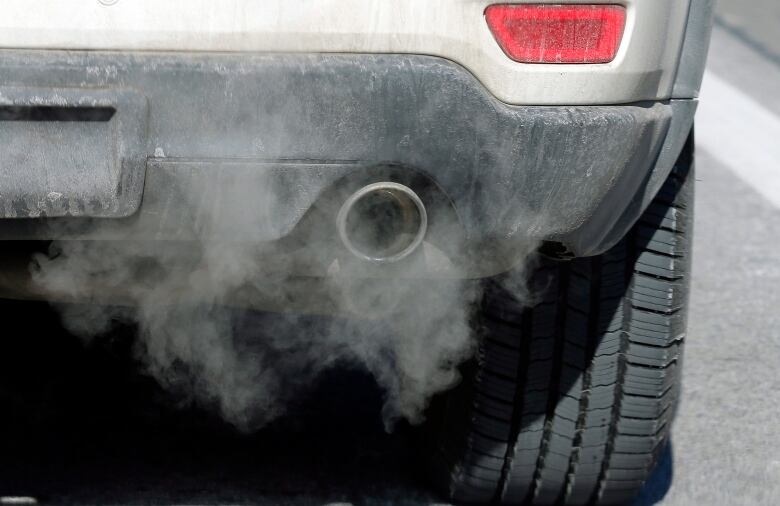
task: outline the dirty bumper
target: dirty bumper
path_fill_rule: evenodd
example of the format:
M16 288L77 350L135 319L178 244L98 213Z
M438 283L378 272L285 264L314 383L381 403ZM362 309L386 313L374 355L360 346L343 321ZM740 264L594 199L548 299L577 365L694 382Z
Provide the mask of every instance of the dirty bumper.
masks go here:
M393 178L406 184L426 187L421 194L446 205L459 231L458 247L483 251L511 251L512 242L535 240L554 242L568 255L581 256L603 252L623 235L648 203L678 158L692 124L696 101L684 100L609 106L513 106L497 101L466 69L441 58L409 55L230 55L31 51L0 52L0 239L244 240L270 243L288 240L308 221L320 220L318 230L335 226L335 216L328 215L346 190L373 180ZM471 271L478 274L510 267L511 258L480 270L478 255Z

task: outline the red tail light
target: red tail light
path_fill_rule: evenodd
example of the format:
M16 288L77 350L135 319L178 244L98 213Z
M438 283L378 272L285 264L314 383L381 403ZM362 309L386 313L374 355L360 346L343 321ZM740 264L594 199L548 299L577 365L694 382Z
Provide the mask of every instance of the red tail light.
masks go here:
M625 25L626 9L620 5L554 4L497 4L487 7L485 15L489 28L502 49L511 59L525 63L606 63L613 60L619 48Z

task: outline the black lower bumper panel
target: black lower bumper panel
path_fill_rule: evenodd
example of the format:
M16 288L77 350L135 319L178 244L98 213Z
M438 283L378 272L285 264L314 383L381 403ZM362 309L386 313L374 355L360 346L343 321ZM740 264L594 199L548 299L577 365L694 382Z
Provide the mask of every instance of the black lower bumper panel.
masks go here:
M13 108L14 115L0 115L0 239L100 238L189 240L206 238L278 241L291 236L313 207L345 181L371 178L377 167L393 167L396 174L405 171L429 182L451 205L467 244L497 246L530 237L559 243L568 254L579 256L600 253L623 235L655 193L679 155L692 124L695 102L686 100L611 106L514 107L497 101L466 69L440 58L409 55L231 55L24 51L0 52L0 107ZM73 115L24 114L41 107L73 108ZM87 114L94 108L116 111L110 115Z

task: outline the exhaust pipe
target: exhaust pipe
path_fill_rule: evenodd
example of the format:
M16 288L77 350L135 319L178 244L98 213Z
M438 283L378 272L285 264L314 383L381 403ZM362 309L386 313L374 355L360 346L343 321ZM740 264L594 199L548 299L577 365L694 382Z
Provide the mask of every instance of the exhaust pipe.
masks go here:
M391 182L379 182L364 187L353 194L345 201L338 213L337 222L340 238L347 249L360 259L382 263L389 263L399 261L412 253L420 246L427 231L427 214L424 204L416 193L404 185Z

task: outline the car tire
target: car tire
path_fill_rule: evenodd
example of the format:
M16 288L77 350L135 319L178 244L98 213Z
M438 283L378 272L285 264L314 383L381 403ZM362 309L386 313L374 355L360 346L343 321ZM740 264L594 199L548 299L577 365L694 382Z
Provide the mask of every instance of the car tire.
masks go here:
M601 256L563 261L540 259L531 280L532 292L539 294L530 308L516 300L506 287L506 277L488 281L478 318L482 331L477 358L464 368L464 379L458 387L435 402L428 422L429 464L437 485L453 501L467 503L527 504L625 504L638 494L666 444L680 389L681 360L686 327L693 203L692 145L691 141L656 197L626 237Z

